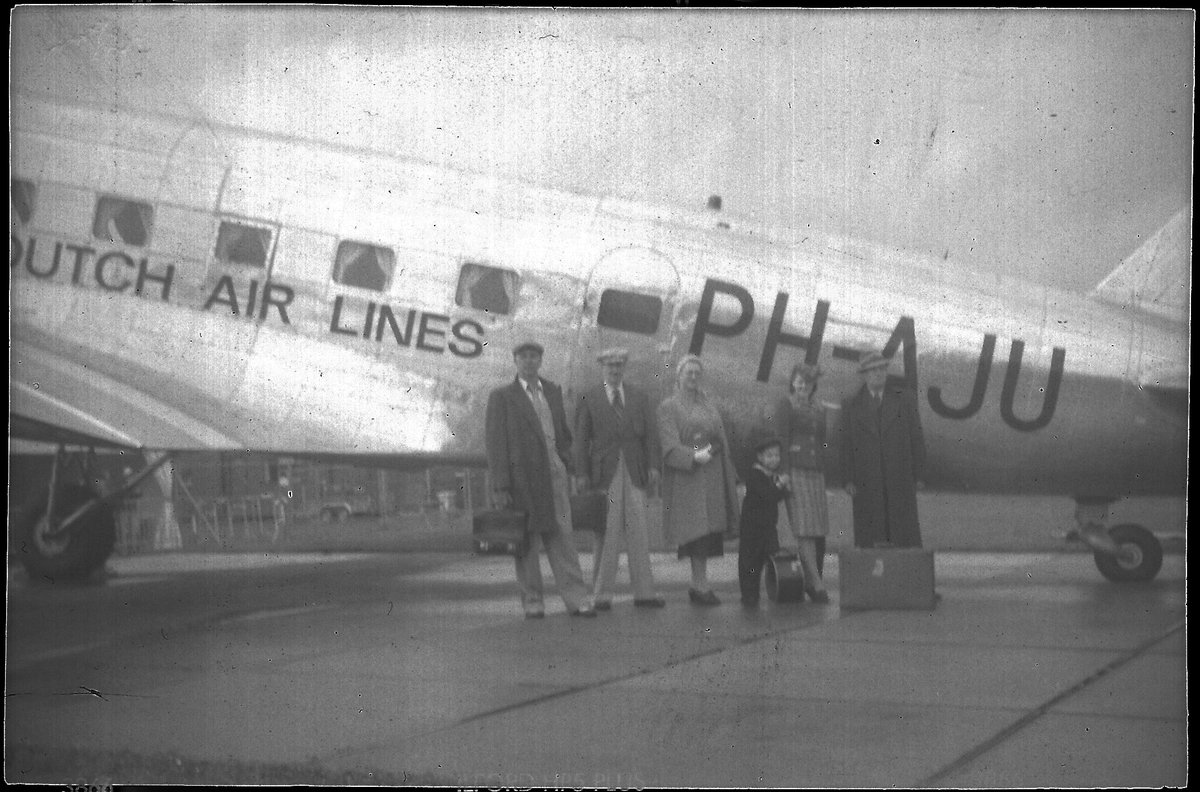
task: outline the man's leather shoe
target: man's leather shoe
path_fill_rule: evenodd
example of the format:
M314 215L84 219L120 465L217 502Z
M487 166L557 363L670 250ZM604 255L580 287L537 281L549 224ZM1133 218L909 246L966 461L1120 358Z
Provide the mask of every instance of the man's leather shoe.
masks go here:
M689 589L689 599L694 604L709 606L719 605L720 601L713 591L701 592L695 589Z
M635 598L634 603L634 607L655 608L660 608L665 607L665 600L661 597L654 597L652 598Z
M593 606L596 611L609 611L612 609L612 605L611 601L596 601Z
M581 609L571 611L570 615L573 617L578 617L593 618L597 616L597 611L593 608L583 608Z
M545 617L544 611L527 611L524 615L525 619L541 619Z

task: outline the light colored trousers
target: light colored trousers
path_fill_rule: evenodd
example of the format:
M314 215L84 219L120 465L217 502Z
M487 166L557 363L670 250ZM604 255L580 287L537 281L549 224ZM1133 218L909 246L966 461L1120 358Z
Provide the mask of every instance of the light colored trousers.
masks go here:
M645 494L632 483L622 454L608 491L609 502L605 533L596 554L596 573L594 581L594 597L596 601L611 601L621 550L627 551L630 577L636 599L649 599L656 596L649 554Z
M561 595L569 611L590 607L588 595L573 537L570 509L567 471L557 453L550 453L553 498L559 530L551 533L530 533L530 550L523 556L515 557L516 575L525 612L534 612L543 610L544 588L539 551L544 548Z

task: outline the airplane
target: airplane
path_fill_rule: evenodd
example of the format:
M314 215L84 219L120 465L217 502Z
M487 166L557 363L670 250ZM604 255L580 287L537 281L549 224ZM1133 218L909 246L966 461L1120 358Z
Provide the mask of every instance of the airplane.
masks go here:
M832 408L858 388L856 361L867 351L883 351L898 379L916 391L928 449L927 491L1069 495L1076 500L1077 535L1091 547L1101 573L1114 581L1152 580L1162 562L1162 545L1143 525L1107 526L1109 505L1122 497L1186 493L1191 207L1184 207L1089 294L1070 293L869 242L745 225L718 208L690 211L589 196L417 162L367 150L222 126L201 117L119 112L105 106L51 101L17 92L12 97L10 161L10 440L48 442L58 450L39 504L14 528L30 575L86 576L102 565L113 547L112 502L183 451L254 451L376 466L483 465L484 406L490 389L512 378L512 347L531 337L546 346L544 375L565 385L568 404L598 377L595 351L616 344L632 350L627 376L662 399L674 385L674 362L691 352L706 361L706 385L722 412L740 465L749 439L796 362L820 362L826 373L819 396ZM83 450L145 451L149 463L114 492L100 493L89 483ZM841 486L835 447L827 450L828 486Z

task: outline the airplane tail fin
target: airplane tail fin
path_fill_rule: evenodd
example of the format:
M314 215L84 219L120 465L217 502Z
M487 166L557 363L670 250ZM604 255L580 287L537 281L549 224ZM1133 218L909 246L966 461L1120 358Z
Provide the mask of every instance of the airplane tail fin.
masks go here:
M1120 307L1129 308L1172 322L1187 323L1190 315L1191 231L1190 206L1185 206L1096 286L1089 294L1091 298Z

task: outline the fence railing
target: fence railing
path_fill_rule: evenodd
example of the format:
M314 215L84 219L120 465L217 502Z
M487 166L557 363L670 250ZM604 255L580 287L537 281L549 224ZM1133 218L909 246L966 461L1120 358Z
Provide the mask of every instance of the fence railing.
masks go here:
M206 539L220 543L240 538L276 543L288 519L288 507L285 500L269 493L237 498L216 498L194 501L190 524L190 529L194 538L202 541Z

